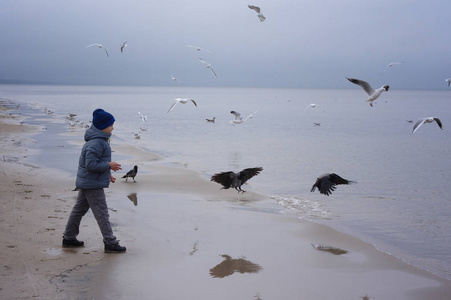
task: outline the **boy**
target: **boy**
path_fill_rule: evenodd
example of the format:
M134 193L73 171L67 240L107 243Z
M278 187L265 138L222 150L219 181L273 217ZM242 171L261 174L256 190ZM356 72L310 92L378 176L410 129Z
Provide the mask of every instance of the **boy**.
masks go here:
M111 161L111 149L109 143L115 121L114 116L102 109L96 109L93 113L92 127L86 130L84 137L86 142L83 147L80 155L76 183L76 187L79 191L75 206L73 208L69 217L63 237L62 247L83 247L85 242L75 239L79 233L79 226L82 218L90 208L94 215L103 236L104 250L107 253L122 253L126 251L126 247L120 246L118 241L114 235L109 220L109 216L104 189L109 187L110 180L114 184L115 178L111 175L110 170L116 171L121 170L121 165L114 161Z

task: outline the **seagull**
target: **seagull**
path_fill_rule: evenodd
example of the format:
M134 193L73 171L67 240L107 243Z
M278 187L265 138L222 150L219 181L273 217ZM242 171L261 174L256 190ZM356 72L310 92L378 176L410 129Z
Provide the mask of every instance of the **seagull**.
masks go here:
M320 107L320 105L312 103L313 104L310 104L306 107L304 111L305 111L310 107L315 108L316 107Z
M85 47L97 46L99 48L103 48L105 51L108 58L109 56L107 49L103 47L103 45L97 43L93 43L95 44L92 44Z
M135 179L134 179L137 174L138 170L138 166L136 164L133 169L127 172L122 178L125 178L127 183L128 177L131 177L132 178L134 182L136 182Z
M138 111L138 113L140 116L142 121L145 122L147 121L147 116L140 114L142 113Z
M172 80L180 83L182 82L176 78L172 75L170 75Z
M215 123L215 117L214 117L211 119L206 118L206 121L211 123Z
M234 171L223 172L215 174L211 177L211 181L213 181L224 186L220 189L228 189L231 187L235 188L238 192L246 192L240 188L246 181L259 174L263 169L262 167L256 167L254 168L248 168L241 171L237 173L232 172Z
M121 46L120 48L121 54L126 46L127 48L127 41L124 41Z
M335 185L347 184L354 183L354 181L350 181L345 179L334 173L327 173L320 175L317 179L315 183L312 187L311 192L314 192L317 187L320 193L328 196L336 189Z
M443 130L442 125L442 124L439 118L434 117L430 117L428 118L420 118L414 126L413 129L412 134L416 132L421 125L425 123L431 123L435 121L440 128L441 129Z
M74 120L74 119L77 115L78 114L69 113L67 117L66 118L70 120Z
M185 46L189 47L194 48L198 51L202 50L208 52L212 53L213 51L206 49L196 46L185 44Z
M389 67L391 67L396 64L401 64L404 62L400 61L402 62L392 62L388 64L382 73L383 74L386 72Z
M346 77L349 81L355 84L360 86L368 95L370 97L365 101L370 102L370 106L373 106L372 103L375 100L380 96L382 92L390 90L389 89L389 85L385 85L378 89L374 90L368 82L362 80L356 79L354 79Z
M261 22L262 22L266 19L263 15L262 13L261 15L261 11L260 7L251 5L248 5L249 8L257 12L258 15L257 15Z
M201 59L203 58L198 58L202 63L206 64L206 68L209 68L214 76L214 77L218 77L217 76L211 64L203 60Z
M448 78L444 80L447 82L448 86L449 87L451 83L451 78Z
M188 98L177 98L170 108L167 113L168 113L172 110L173 110L175 106L179 103L185 104L189 101L191 101L197 108L197 104L194 99Z
M254 117L252 116L258 112L259 111L255 111L255 112L251 114L243 120L240 113L234 111L229 112L235 116L235 118L229 122L233 125L238 124L240 124L248 120L248 119Z
M135 138L136 139L140 139L141 134L139 131L138 133L132 132L132 134Z

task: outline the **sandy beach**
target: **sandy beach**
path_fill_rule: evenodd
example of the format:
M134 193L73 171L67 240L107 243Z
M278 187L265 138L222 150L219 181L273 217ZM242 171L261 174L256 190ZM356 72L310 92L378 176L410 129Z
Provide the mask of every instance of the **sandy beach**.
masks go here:
M252 191L252 182L243 189L249 191L241 195L232 190L220 190L220 186L196 171L168 163L164 158L131 146L112 142L113 158L121 163L124 170L116 174L117 181L106 190L111 220L115 234L128 251L124 254L107 254L103 252L102 236L90 211L81 223L79 239L85 241L85 247L76 249L61 249L61 238L70 211L75 201L74 183L75 167L72 173L57 165L52 168L33 159L45 141L35 134L46 129L41 126L27 125L26 116L19 114L14 106L0 101L1 170L2 174L0 223L2 252L0 299L275 299L451 299L451 282L407 264L391 255L378 251L374 246L325 226L283 214L273 199ZM77 161L83 133L82 129L62 136L74 149L65 146L47 147L45 157L51 158L67 151L72 162ZM120 179L134 164L140 166L136 181Z

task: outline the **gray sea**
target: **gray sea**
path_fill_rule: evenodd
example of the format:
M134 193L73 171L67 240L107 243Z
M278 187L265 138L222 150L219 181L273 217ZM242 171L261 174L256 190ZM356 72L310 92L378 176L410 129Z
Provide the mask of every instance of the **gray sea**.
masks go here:
M218 88L73 86L0 85L0 97L51 113L52 118L64 119L71 112L78 121L88 123L91 119L93 110L100 107L112 113L116 119L113 143L128 143L164 156L168 164L197 170L208 180L211 175L217 172L260 166L265 169L244 188L270 196L282 213L324 224L357 237L411 264L451 280L451 197L449 192L451 176L451 90L391 90L380 97L372 107L364 101L367 97L359 88L338 90L326 89ZM339 186L330 197L309 191L317 177L325 172L333 172L358 183L347 186ZM443 131L435 123L422 125L414 135L411 130L419 117L439 117L443 124ZM241 124L233 126L231 109L241 113L244 118L253 113L253 117ZM177 105L171 112L167 113L175 98L195 98L197 108L191 103ZM71 131L75 125L66 120L61 131ZM144 123L138 112L148 117ZM205 120L214 117L216 123L210 123ZM306 108L311 102L320 106ZM140 139L136 138L132 133L140 133Z

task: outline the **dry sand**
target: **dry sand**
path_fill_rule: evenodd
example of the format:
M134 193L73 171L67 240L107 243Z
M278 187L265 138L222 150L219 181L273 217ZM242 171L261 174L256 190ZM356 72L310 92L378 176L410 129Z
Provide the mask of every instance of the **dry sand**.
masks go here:
M380 252L371 245L327 227L282 214L273 200L253 192L251 186L245 186L250 191L242 195L230 190L219 190L219 186L192 170L172 166L159 156L125 145L112 145L115 155L126 154L131 158L120 160L125 170L116 176L118 180L106 190L113 230L127 250L126 254L105 254L100 233L92 215L88 213L82 221L80 239L85 241L85 248L61 249L61 236L76 195L73 191L75 175L57 168L44 167L31 159L39 145L38 139L29 138L42 127L19 124L24 117L13 115L3 106L0 110L0 138L1 144L0 169L2 173L0 223L2 252L0 299L291 299L451 299L451 282L409 265L391 255ZM118 178L135 164L140 168L136 183ZM67 139L80 146L82 131L69 134ZM47 157L52 158L52 151L66 151L65 147L56 147L51 151L47 150Z

